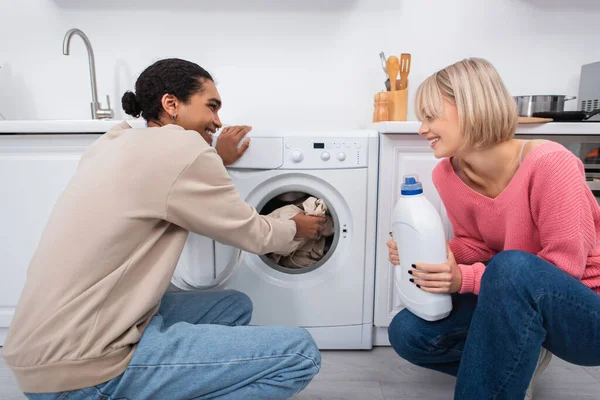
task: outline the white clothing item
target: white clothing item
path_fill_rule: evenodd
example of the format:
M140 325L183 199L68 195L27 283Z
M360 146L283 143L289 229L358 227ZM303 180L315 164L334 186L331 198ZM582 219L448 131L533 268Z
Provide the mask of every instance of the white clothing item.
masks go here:
M301 208L295 205L288 205L275 210L268 216L280 219L290 219L300 212L304 212L306 215L326 217L325 229L318 237L310 239L303 238L293 240L292 251L278 252L271 253L267 256L277 263L288 268L303 268L312 265L323 257L325 253L326 237L333 235L334 231L333 219L325 213L329 210L326 204L322 199L318 199L314 197L309 197L301 204Z

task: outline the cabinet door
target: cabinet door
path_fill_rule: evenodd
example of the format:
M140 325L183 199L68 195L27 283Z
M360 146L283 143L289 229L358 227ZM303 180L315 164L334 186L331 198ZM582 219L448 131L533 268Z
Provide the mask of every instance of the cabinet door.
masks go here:
M386 245L391 229L391 219L394 207L399 196L403 176L409 174L417 174L423 185L423 190L425 195L439 211L446 231L447 238L451 238L452 232L443 205L432 182L431 176L433 169L439 161L433 155L428 142L415 134L381 135L380 152L377 247L376 268L375 321L376 327L387 327L393 318L403 307L394 294L393 285L394 281L393 277L394 269L388 258L388 250Z
M13 316L15 308L24 285L29 262L38 244L42 232L55 202L75 172L81 155L86 148L98 135L81 135L60 136L52 135L38 136L20 135L18 136L0 136L0 185L3 191L0 200L0 263L0 346L4 342L4 338Z

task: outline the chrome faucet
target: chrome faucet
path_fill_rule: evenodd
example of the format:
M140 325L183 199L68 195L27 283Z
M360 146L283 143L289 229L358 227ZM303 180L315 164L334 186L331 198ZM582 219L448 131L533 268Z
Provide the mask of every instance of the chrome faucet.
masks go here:
M108 94L107 97L108 109L103 109L98 101L95 67L95 61L92 46L87 36L79 29L70 29L65 35L63 43L63 55L69 55L70 42L73 35L79 35L85 44L88 54L89 67L92 97L91 110L93 119L109 119L113 118L114 114L113 110L110 107L110 100Z

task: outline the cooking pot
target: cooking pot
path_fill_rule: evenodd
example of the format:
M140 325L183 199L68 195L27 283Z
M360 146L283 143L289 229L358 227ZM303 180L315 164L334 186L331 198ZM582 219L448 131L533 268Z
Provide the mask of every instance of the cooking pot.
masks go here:
M568 97L563 95L529 95L525 96L515 96L514 98L516 102L519 116L526 117L532 117L534 113L545 112L557 112L564 111L564 102L575 99L575 96Z

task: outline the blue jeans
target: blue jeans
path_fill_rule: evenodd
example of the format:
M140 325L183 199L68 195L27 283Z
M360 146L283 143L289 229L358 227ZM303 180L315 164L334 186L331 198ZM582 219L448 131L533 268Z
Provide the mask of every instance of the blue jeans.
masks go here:
M164 296L159 310L145 330L128 368L122 375L99 385L69 392L41 394L26 394L30 400L109 400L166 399L170 400L197 399L242 399L246 400L287 399L304 389L320 369L321 360L319 351L309 333L304 329L293 327L265 327L245 326L251 321L252 303L245 294L231 290L226 291L168 292Z
M479 296L467 294L453 296L453 309L450 315L441 321L427 322L404 310L396 315L389 327L389 339L396 352L403 358L416 365L457 376L455 399L523 399L536 367L542 346L557 356L569 362L585 366L600 365L600 296L577 280L553 265L534 255L519 251L504 251L492 258L483 275Z

